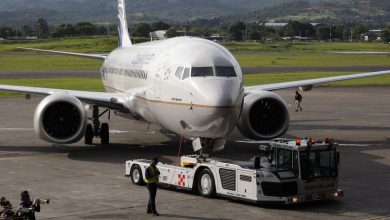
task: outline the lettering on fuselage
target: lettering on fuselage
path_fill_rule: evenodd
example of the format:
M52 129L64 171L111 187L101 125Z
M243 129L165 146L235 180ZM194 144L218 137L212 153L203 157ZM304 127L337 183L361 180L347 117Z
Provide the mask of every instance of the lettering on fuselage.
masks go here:
M330 189L335 188L335 183L318 183L320 184L315 184L307 185L304 187L305 191L321 190L326 189Z
M181 102L183 100L180 98L171 98L172 102L173 101Z

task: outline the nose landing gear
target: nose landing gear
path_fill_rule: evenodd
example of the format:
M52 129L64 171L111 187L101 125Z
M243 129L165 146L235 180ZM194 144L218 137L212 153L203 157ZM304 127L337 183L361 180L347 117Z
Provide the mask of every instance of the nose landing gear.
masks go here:
M108 123L100 123L100 122L99 118L103 115L108 112L110 119L110 111L111 110L107 109L101 113L99 113L99 108L97 105L93 105L93 113L91 118L88 119L92 121L92 124L88 123L86 128L84 142L85 140L85 144L90 145L93 143L93 138L96 137L100 137L102 146L103 145L108 145L109 143L109 127Z
M213 139L209 138L205 138L197 137L199 138L195 138L192 142L192 144L194 152L199 152L199 158L201 158L205 159L210 157L212 153L223 150L225 146L226 141L227 140L223 138Z

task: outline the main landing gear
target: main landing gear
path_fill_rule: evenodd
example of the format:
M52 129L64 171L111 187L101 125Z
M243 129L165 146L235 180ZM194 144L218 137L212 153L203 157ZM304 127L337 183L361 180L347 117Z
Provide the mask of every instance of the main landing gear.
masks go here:
M95 137L100 137L101 143L103 145L108 145L109 143L109 127L108 123L100 123L100 122L99 118L103 115L108 112L110 114L109 109L106 110L101 113L99 113L99 108L97 105L93 105L93 110L92 117L87 119L92 120L92 124L88 123L86 128L85 135L85 144L90 145L92 145L94 136Z

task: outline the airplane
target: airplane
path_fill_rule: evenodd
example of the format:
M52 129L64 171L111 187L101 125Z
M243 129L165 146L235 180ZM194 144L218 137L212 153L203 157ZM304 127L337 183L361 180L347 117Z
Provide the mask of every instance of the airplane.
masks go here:
M390 70L332 77L250 86L243 86L243 74L239 64L233 55L224 47L216 42L194 37L179 37L137 44L131 42L127 24L124 0L118 0L118 17L119 47L107 55L76 53L29 48L21 48L37 51L99 59L103 61L100 73L106 92L97 92L5 85L0 85L0 90L46 95L36 108L34 115L34 130L40 138L50 143L63 144L76 143L84 137L85 144L93 144L93 138L100 138L101 144L109 144L109 123L100 123L99 118L108 110L113 110L117 115L129 119L153 123L192 141L194 151L200 150L206 154L224 149L227 135L237 127L244 137L253 140L266 140L280 137L287 132L289 125L289 115L286 102L274 90L300 87L307 91L317 84L389 74ZM86 106L92 106L92 117L88 117ZM102 107L107 109L101 112Z

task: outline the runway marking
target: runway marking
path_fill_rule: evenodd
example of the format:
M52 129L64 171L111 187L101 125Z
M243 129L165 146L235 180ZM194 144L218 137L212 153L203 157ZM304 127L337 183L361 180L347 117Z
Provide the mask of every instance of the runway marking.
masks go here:
M238 140L233 142L243 143L247 143L260 144L265 144L272 143L272 141L265 141L267 140L263 141L249 140ZM352 143L350 144L339 144L339 146L351 146L364 147L375 146L379 146L382 144L362 144Z
M0 158L0 161L13 160L19 160L28 159L25 157L32 156L30 155L17 155L17 156L2 158Z
M390 216L379 216L375 217L364 219L365 220L379 220L386 219L390 219Z
M144 133L155 134L155 132L153 131L130 131L114 130L110 130L109 133L114 134L130 133L140 133L140 132Z
M0 131L31 131L35 129L32 128L0 128Z
M109 130L109 133L114 134L120 134L125 133L129 133L129 131L125 131L115 130Z
M374 146L378 146L382 144L357 144L351 143L353 144L339 144L339 146L354 146L363 147Z

